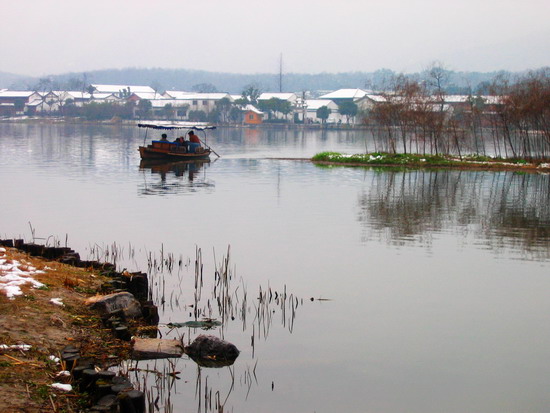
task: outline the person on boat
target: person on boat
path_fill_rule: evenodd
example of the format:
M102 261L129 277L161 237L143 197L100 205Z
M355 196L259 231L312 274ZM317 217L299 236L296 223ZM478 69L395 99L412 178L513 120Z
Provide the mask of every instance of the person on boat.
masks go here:
M188 134L189 136L189 140L190 142L200 144L201 142L199 138L195 133L194 135L194 131L191 130Z
M184 137L185 136L180 136L173 142L175 143L179 146L180 146L184 147L186 152L190 151L189 150L189 141L186 141Z
M188 132L189 138L188 148L188 152L193 153L195 153L196 149L200 146L201 142L198 136L197 136L192 130Z
M167 141L167 134L163 133L161 136L161 141Z

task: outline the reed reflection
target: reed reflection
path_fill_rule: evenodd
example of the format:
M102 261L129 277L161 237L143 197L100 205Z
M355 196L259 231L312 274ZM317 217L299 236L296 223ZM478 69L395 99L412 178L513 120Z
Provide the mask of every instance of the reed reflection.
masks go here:
M362 241L366 242L375 237L385 240L389 243L399 245L414 243L429 245L434 232L456 232L463 237L472 236L492 247L515 249L530 255L532 259L546 259L550 257L550 252L547 246L550 239L550 175L522 174L509 172L430 171L389 171L373 174L373 181L368 190L358 196L358 220L365 228Z
M278 324L289 332L293 333L299 307L314 299L305 300L288 291L286 285L277 290L268 285L259 285L251 293L246 281L236 275L235 268L230 259L230 247L218 262L214 253L214 271L205 270L203 251L197 246L194 259L188 258L161 250L157 253L148 253L149 296L159 307L161 318L158 333L162 338L175 338L181 341L186 350L184 356L177 360L162 360L131 362L128 371L133 373L133 379L146 394L150 412L171 412L194 401L196 406L190 411L205 412L217 412L232 411L235 399L243 403L258 386L258 377L262 376L260 347L266 343L273 328ZM246 356L232 359L195 357L187 350L196 337L203 334L216 336L229 341L237 340L239 349ZM195 382L194 394L190 385ZM265 377L263 381L273 381Z
M139 193L142 195L159 195L176 194L194 192L203 188L212 190L214 187L214 183L207 179L206 169L210 164L209 160L182 161L172 162L153 160L141 160L139 168L144 172L150 171L152 175L158 175L161 181L148 182L146 176L143 183L139 187Z

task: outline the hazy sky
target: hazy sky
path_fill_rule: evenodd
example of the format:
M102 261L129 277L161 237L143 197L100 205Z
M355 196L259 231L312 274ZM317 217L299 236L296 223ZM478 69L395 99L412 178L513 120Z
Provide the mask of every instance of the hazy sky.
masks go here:
M36 76L97 69L139 67L181 68L225 72L256 73L278 73L281 53L284 72L314 73L325 72L370 71L387 68L400 72L420 71L436 60L452 70L482 71L527 69L550 65L550 0L276 0L176 0L0 0L0 71Z

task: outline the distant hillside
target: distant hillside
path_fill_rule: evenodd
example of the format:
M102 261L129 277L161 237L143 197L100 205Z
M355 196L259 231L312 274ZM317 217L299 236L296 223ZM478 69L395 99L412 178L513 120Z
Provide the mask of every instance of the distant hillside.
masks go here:
M129 68L128 69L92 71L86 73L85 77L89 83L144 85L152 86L159 90L190 90L212 86L218 91L240 94L247 85L254 84L264 91L279 91L279 74L234 74L181 69L169 69L153 68L149 69ZM283 73L282 88L284 92L319 91L329 91L344 88L362 88L379 90L387 87L391 79L396 73L387 69L382 69L372 73L362 72L330 73L307 74ZM453 93L458 93L458 89L470 87L474 88L482 82L491 81L497 73L455 72L449 72L449 80L448 85ZM80 73L69 73L52 77L59 82L66 82L70 79L82 79L84 75ZM420 76L420 74L413 74L410 76Z
M29 88L35 81L34 79L26 76L17 75L12 73L0 72L0 88L5 88L13 90L25 90Z
M71 73L49 76L53 88L75 88L74 84L87 83L138 85L151 86L160 91L171 90L201 91L205 92L216 91L240 94L247 85L253 84L263 91L279 91L279 74L236 74L193 70L152 68L148 69L134 68L102 70L81 73ZM358 88L378 90L388 89L392 79L397 73L387 69L381 69L374 72L321 73L311 74L283 73L282 92L296 92L307 91L320 93L345 88ZM457 72L447 71L448 77L446 84L447 92L451 94L467 93L471 90L475 91L479 86L491 81L497 74L514 74L505 72L482 73L476 72ZM40 80L0 72L0 88L20 89L35 88ZM417 73L408 75L417 78L425 78L425 74Z

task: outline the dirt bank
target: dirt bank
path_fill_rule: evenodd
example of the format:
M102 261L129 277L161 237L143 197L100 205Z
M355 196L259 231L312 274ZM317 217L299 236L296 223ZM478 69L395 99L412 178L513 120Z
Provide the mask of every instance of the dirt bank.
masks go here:
M21 271L35 267L31 277L45 286L33 289L30 284L21 285L22 294L9 299L4 291L0 291L0 395L0 413L30 412L77 412L88 403L87 398L72 391L68 392L56 390L50 386L54 383L70 383L70 377L55 377L65 367L54 359L59 358L61 350L69 344L79 348L83 357L91 358L104 367L115 364L128 354L128 344L113 337L109 330L104 329L98 316L84 307L83 300L96 293L101 284L107 280L96 271L71 266L37 257L32 257L13 248L0 248L0 258L6 263L17 263ZM6 347L24 344L32 347L27 351ZM7 273L0 269L0 276Z

